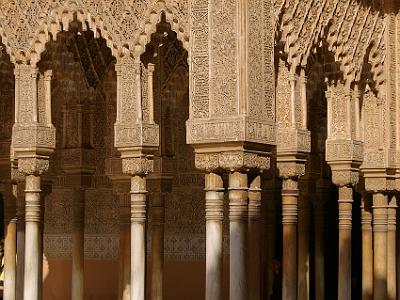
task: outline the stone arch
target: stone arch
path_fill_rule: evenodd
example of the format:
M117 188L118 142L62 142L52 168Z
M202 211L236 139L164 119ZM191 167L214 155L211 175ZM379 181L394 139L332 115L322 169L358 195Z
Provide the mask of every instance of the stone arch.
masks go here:
M134 46L133 51L136 57L138 57L146 51L146 45L151 41L151 37L152 33L156 32L156 27L160 19L162 13L164 13L166 20L171 26L171 30L177 34L177 38L181 41L185 50L189 52L189 32L187 24L184 24L184 17L177 17L180 15L184 15L183 11L179 12L177 8L173 6L168 4L167 1L161 0L156 2L153 6L149 8L145 15L139 28L137 37L134 40Z

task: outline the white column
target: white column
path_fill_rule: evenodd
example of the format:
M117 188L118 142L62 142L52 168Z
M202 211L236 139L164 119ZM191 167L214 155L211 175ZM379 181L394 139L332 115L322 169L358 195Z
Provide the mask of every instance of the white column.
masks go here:
M372 207L371 195L364 192L362 195L361 212L361 220L362 242L362 300L372 300L373 292L373 247L372 224Z
M130 252L131 245L130 244L130 199L129 195L119 195L120 211L120 244L119 261L119 285L118 300L130 300L130 267L131 263Z
M16 296L16 300L23 300L24 280L25 256L25 203L24 194L23 183L17 185L17 261Z
M394 195L390 197L390 202L388 208L388 219L387 250L387 257L388 275L387 280L388 296L388 300L396 300L396 219L397 203Z
M79 189L75 191L73 199L73 221L72 244L72 300L84 300L84 226L85 204L85 189Z
M16 198L10 193L3 193L4 213L4 233L5 237L4 244L4 300L16 300L16 245L17 224L16 211Z
M387 196L381 193L374 193L373 196L373 227L374 263L373 261L374 269L374 292L373 299L378 300L387 299L387 232L388 228L387 224L388 210L388 201Z
M297 296L297 247L298 213L298 199L299 193L297 180L289 179L284 179L282 185L282 215L283 237L282 274L282 293L283 299L292 300L296 300Z
M206 293L205 300L222 300L222 275L223 253L223 199L224 193L222 177L218 174L210 173L205 175L205 183L206 221Z
M261 236L261 176L257 175L253 180L250 185L248 196L249 200L248 209L248 263L249 264L248 271L249 299L252 300L257 300L261 299L261 243L262 245Z
M39 285L42 285L39 268L40 264L39 259L40 244L42 237L40 234L41 208L40 191L40 176L30 175L26 175L25 202L25 221L26 225L25 234L25 262L24 285L24 300L39 300Z
M351 278L352 280L351 272L352 266L351 253L352 249L351 244L352 222L352 213L353 195L352 188L344 186L339 188L339 198L338 202L339 218L339 254L338 277L338 299L351 300Z
M145 253L146 240L145 235L146 211L146 178L141 176L133 176L131 179L131 250L131 300L145 300L145 262L146 258Z
M238 172L229 173L229 200L230 254L230 300L248 300L247 266L247 230L248 208L248 183L247 174L243 174Z
M164 261L164 225L165 213L164 198L165 196L163 192L159 192L158 195L154 196L152 200L152 217L151 240L151 300L163 300L163 283Z

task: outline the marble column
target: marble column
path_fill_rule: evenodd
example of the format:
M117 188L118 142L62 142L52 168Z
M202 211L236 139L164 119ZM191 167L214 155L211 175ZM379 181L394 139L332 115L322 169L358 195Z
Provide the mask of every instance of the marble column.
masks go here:
M40 244L43 237L40 235L41 207L40 191L41 186L40 181L41 179L39 175L27 174L26 178L25 197L25 255L24 290L24 300L38 300L40 287L42 284L42 279L40 278L39 261L41 257L39 259Z
M230 246L230 300L248 300L247 266L247 231L248 209L248 183L247 174L237 172L229 173L229 214Z
M361 210L361 219L362 241L362 300L372 300L373 294L373 247L372 224L372 207L371 195L364 192L362 195Z
M129 195L119 195L120 211L120 237L119 250L120 248L119 257L119 279L118 300L130 300L130 258L130 206L130 200Z
M25 210L24 187L24 183L17 184L17 196L16 194L17 202L17 266L16 289L16 300L23 300L24 280L25 256Z
M140 176L136 175L131 177L131 255L131 300L145 300L145 281L146 239L145 231L146 219L146 180L145 176Z
M84 300L84 226L85 204L85 191L83 188L75 190L73 201L73 213L72 246L72 300Z
M303 181L300 188L300 192L298 212L298 247L297 260L298 264L297 271L297 300L308 300L310 296L310 243L311 221L311 203L309 197L307 182Z
M396 274L396 218L397 204L396 199L394 195L392 195L389 202L388 211L388 222L387 245L387 265L388 271L387 276L388 300L396 300L396 279L397 281Z
M4 293L3 295L5 300L16 300L16 253L17 239L16 241L17 229L16 204L16 198L10 193L3 193L4 213L4 257ZM13 188L16 189L16 185L13 185Z
M373 233L374 259L373 263L374 267L373 298L375 300L387 299L387 250L388 210L388 200L387 196L381 193L373 193Z
M320 191L318 194L318 198L313 203L313 207L314 247L314 273L315 295L315 299L324 300L325 298L325 245L324 241L325 235L325 211L326 199L324 198L328 195Z
M222 178L220 175L213 173L209 173L205 175L205 194L206 216L206 291L205 300L222 300L222 276L223 254L223 205L224 191Z
M151 264L150 268L151 276L151 300L163 300L163 284L164 262L164 232L165 210L165 203L164 199L165 195L161 192L159 192L158 195L154 196L152 200L151 211L152 209L151 237Z
M252 180L249 190L248 235L248 243L249 247L248 252L248 262L249 266L248 271L249 297L250 300L257 300L261 299L261 176L259 175Z
M347 300L351 300L351 290L352 274L351 276L352 262L351 258L352 250L351 245L352 223L352 213L353 195L353 191L351 187L341 186L339 189L339 198L338 202L339 220L339 253L338 276L338 299Z
M248 195L249 200L248 209L248 276L249 300L259 300L261 296L261 221L261 176L257 175L251 182Z
M282 299L292 300L296 300L297 296L297 235L298 213L298 199L299 193L297 180L289 179L284 179L282 183L282 218L283 232L282 275Z

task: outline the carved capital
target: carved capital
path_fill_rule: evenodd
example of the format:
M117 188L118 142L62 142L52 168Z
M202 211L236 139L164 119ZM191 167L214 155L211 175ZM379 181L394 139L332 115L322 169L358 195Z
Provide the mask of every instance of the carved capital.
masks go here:
M49 160L47 159L31 158L22 158L18 159L18 170L23 174L26 176L32 175L37 176L39 176L43 174L48 171L49 165Z
M138 175L139 176L146 175L152 172L153 170L153 162L152 158L148 157L135 157L133 158L126 158L122 159L122 169L123 173L129 175L134 176Z
M233 151L231 152L223 152L219 154L219 162L220 166L224 169L232 172L238 170L247 170L251 169L260 170L264 170L269 169L270 163L270 158L261 156L255 153L239 151L235 152Z
M354 186L358 183L359 177L359 171L356 169L351 169L347 170L345 169L343 170L332 170L332 182L336 185L340 187L350 186Z
M230 172L235 171L246 170L250 170L250 169L262 171L266 170L270 168L270 158L259 154L245 151L224 151L222 152L200 153L195 153L195 163L197 168L203 171L210 172L217 171L222 169L226 170Z
M293 159L286 158L282 158L278 157L277 162L277 166L279 177L283 179L294 179L296 180L301 177L305 175L305 166L306 160L304 159L292 158Z
M202 171L207 172L213 172L217 171L221 169L219 163L219 153L195 153L195 164L196 168Z

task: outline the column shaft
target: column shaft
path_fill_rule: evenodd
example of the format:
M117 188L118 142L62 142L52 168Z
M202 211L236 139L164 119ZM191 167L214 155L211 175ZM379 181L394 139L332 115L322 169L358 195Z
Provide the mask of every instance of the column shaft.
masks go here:
M324 197L327 195L322 194L318 200L313 203L314 223L314 249L315 255L314 268L315 272L314 276L315 290L315 299L324 300L325 298L325 245L324 241L325 235L325 226L324 222L325 216L325 201Z
M396 300L396 215L397 205L395 196L392 196L389 204L388 211L388 223L387 246L387 257L388 275L387 280L388 286L387 284L388 292L388 300Z
M73 221L72 244L72 300L84 300L84 225L85 203L84 201L85 197L85 193L84 189L80 189L75 192L75 196L73 200Z
M229 174L229 209L230 231L230 300L248 300L247 268L247 230L248 208L248 187L247 174L243 174L238 172Z
M164 220L165 216L164 197L165 196L160 193L157 198L152 203L152 212L151 245L151 254L152 252L151 261L151 300L163 300L163 280L164 258Z
M17 202L17 269L16 296L16 300L23 300L24 282L25 255L25 202L22 184L17 185L17 196L16 194Z
M386 195L379 193L373 194L373 217L374 261L374 282L373 284L374 288L374 292L373 299L376 300L383 299L387 299L387 232L388 228L387 224L388 211L387 207L388 203L388 200Z
M205 300L222 300L222 283L223 247L223 199L224 193L222 177L217 174L211 173L205 175L205 183L206 221L206 293Z
M311 226L310 203L307 192L303 192L305 193L300 193L298 215L298 266L297 270L298 274L297 278L298 282L297 291L297 300L308 300L310 296L310 292L309 288L310 278L310 235Z
M130 264L131 266L130 250L130 201L129 197L124 197L127 195L119 195L120 207L120 242L119 247L120 251L119 256L119 289L118 300L130 300Z
M28 175L26 178L25 201L25 220L26 226L25 233L25 245L26 249L25 254L24 291L24 300L39 300L39 285L42 286L42 280L40 277L39 265L40 266L39 260L40 242L42 239L40 227L41 216L40 189L40 176Z
M370 195L366 193L362 194L361 217L362 243L362 300L372 300L373 292L373 247L372 224L372 212Z
M133 176L131 179L131 300L145 300L145 247L146 243L145 234L146 210L146 181L145 177L137 176Z
M283 274L282 281L282 299L292 300L296 300L297 296L297 235L298 213L298 198L299 194L298 187L298 183L296 180L288 179L284 179L282 189L282 214L283 236L282 270Z
M4 244L4 300L16 300L16 246L17 246L16 242L17 226L15 198L10 195L3 195L3 201L5 209L4 212L4 227L5 231L4 233L5 237Z
M248 195L249 199L248 210L248 243L249 247L248 252L248 262L249 266L248 270L249 298L251 300L259 300L261 296L261 233L261 176L256 176L256 178L251 182Z
M339 254L338 277L338 299L345 300L351 300L351 278L352 280L351 272L352 266L351 255L352 251L351 244L352 220L352 205L353 201L352 196L352 188L348 187L339 187L339 198L338 202L339 216Z

